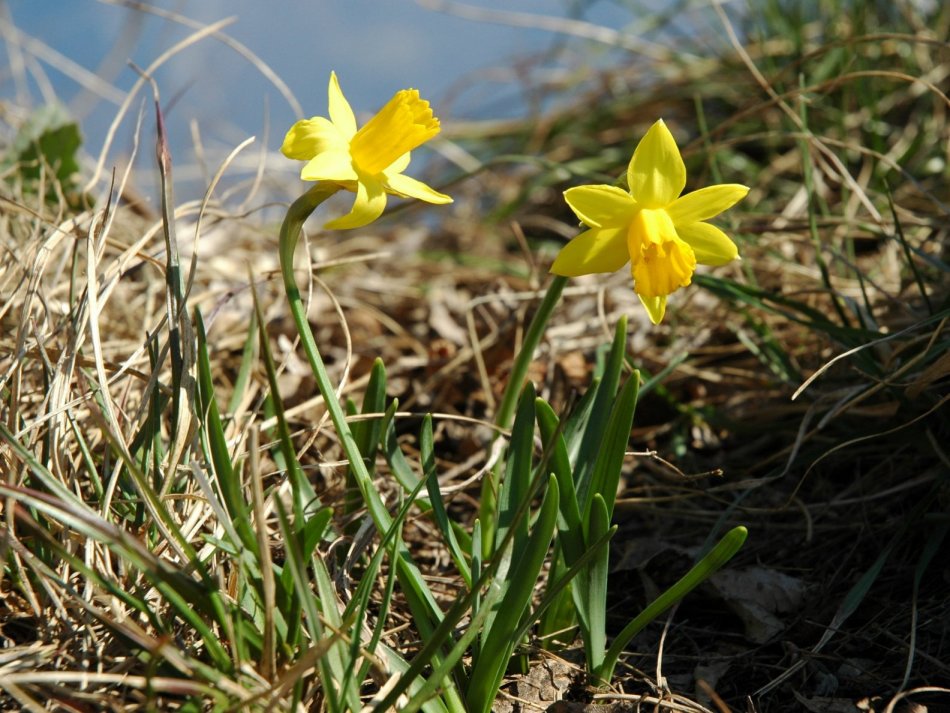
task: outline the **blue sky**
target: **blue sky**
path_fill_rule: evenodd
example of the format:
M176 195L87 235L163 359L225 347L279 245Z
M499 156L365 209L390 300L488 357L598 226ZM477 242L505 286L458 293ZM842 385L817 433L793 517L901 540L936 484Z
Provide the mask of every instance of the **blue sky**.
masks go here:
M525 111L509 78L513 60L548 49L559 37L547 31L480 22L429 9L413 0L153 0L148 5L206 24L227 18L235 18L223 31L255 53L285 81L308 116L326 114L326 87L330 69L335 70L358 116L376 110L399 88L414 87L433 102L443 120L515 116ZM26 91L34 103L41 103L45 80L81 119L89 150L96 151L116 110L116 100L139 77L127 62L144 67L193 30L171 20L129 8L119 0L7 0L8 19L24 34L20 56L27 59L17 78L7 73L0 83L0 97L11 98ZM177 55L156 73L173 143L190 147L193 120L200 128L203 141L232 146L253 134L275 149L296 113L275 87L234 50L215 38L206 38ZM571 0L471 0L467 7L565 17L571 5ZM586 2L585 19L612 25L630 18L614 1ZM60 71L61 56L116 88L96 93L80 87L70 71ZM449 92L471 73L496 68L460 94ZM270 130L264 139L265 114L269 116Z

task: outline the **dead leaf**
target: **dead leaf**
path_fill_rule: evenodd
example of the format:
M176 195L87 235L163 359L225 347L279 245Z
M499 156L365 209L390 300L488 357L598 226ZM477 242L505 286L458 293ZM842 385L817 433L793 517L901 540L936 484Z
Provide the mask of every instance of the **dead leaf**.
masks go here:
M708 581L729 606L743 621L746 636L755 644L765 643L784 630L785 626L777 614L786 614L797 610L803 602L805 586L801 580L764 567L753 567L742 570L724 569Z
M578 670L565 661L555 658L546 658L539 662L533 662L527 674L515 678L513 683L509 686L510 693L497 699L492 710L498 713L514 713L518 711L531 711L550 710L552 704L561 701L573 682L573 676Z
M447 305L445 291L441 289L435 289L428 295L429 309L429 315L428 322L430 327L444 339L458 346L465 346L468 342L468 332L451 314Z
M950 375L950 351L943 354L934 362L924 369L910 385L905 390L906 398L913 399L918 398L923 391L927 389L934 383Z

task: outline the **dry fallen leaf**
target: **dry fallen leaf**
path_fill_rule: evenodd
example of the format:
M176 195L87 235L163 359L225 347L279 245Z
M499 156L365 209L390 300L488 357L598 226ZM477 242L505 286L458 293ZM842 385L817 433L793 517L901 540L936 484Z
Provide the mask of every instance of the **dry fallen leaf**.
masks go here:
M793 612L801 606L806 586L801 580L765 567L752 567L741 570L727 569L720 572L710 579L709 583L744 623L746 636L754 643L764 643L783 631L785 626L777 615Z

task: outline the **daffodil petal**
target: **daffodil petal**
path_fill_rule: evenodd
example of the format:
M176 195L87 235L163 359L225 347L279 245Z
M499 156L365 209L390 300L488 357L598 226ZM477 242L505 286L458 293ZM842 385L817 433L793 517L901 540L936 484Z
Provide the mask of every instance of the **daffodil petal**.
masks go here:
M678 228L682 225L703 221L713 217L730 208L746 196L749 191L748 187L738 184L724 184L711 186L694 191L678 198L666 210Z
M446 204L454 202L451 197L436 191L426 184L403 174L385 174L385 185L387 190L402 197L409 197L435 204Z
M661 118L653 125L639 143L628 166L628 182L631 195L642 206L648 208L664 208L675 201L686 185L686 170L680 152L672 135Z
M289 158L299 160L309 160L321 152L331 150L339 150L348 151L347 142L336 126L324 117L314 117L310 119L297 121L286 134L281 149L282 153Z
M350 229L362 227L376 220L383 212L387 203L386 194L382 184L376 181L361 180L357 185L356 199L350 213L327 223L324 228L334 230Z
M312 158L301 170L301 179L308 181L358 181L358 176L352 167L350 155L346 150L335 150L320 153Z
M646 297L642 295L637 295L647 312L653 325L658 325L662 320L665 314L667 299L666 295L654 297Z
M632 213L636 210L637 204L630 194L619 188L607 185L588 185L571 188L564 192L564 196L567 203L580 220L590 227L602 227L617 226L628 221Z
M328 90L328 101L329 115L332 122L341 133L346 141L350 140L357 130L357 126L354 112L341 90L337 76L335 72L331 72Z
M690 245L694 252L697 262L707 265L716 266L723 265L739 257L737 246L722 230L708 223L699 222L690 224L677 226L677 233L681 239Z
M611 228L593 228L578 235L565 245L557 256L549 271L555 274L565 276L576 276L594 273L611 273L623 267L629 260L626 242L626 226Z

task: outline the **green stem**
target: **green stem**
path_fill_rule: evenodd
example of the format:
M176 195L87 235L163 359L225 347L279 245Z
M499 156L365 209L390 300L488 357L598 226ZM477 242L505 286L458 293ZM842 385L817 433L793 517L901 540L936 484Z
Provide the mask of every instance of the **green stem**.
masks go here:
M369 474L327 371L312 333L305 308L295 279L293 267L293 256L303 225L311 213L325 200L339 189L335 186L318 183L290 206L280 230L279 255L284 285L293 318L305 353L345 455L355 476L370 514L379 530L384 533L392 526L392 519L387 509L373 488Z
M303 226L307 219L320 204L340 189L336 185L317 183L314 187L295 201L288 210L280 230L279 243L279 255L284 285L293 318L305 353L342 447L369 513L380 533L387 534L393 525L393 520L374 486L356 440L350 428L313 336L293 270L293 257ZM395 559L397 577L408 599L423 639L433 631L442 620L443 615L419 571L412 562L408 552L403 547ZM450 709L456 711L463 710L461 698L451 679L446 679L443 696Z
M548 286L546 293L526 332L523 344L514 361L510 377L495 417L495 424L503 429L510 426L516 405L524 384L531 361L552 313L559 301L568 278L564 276L555 275Z
M495 424L503 429L510 427L516 405L522 391L530 364L550 317L560 298L568 278L556 274L549 284L543 299L529 326L520 349L514 360L511 373L495 416ZM498 466L488 473L483 481L479 517L482 527L482 549L486 558L493 550L497 510L497 491L499 472L503 459L499 458Z

